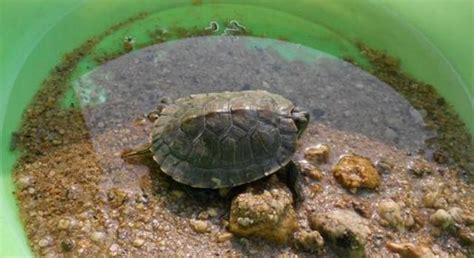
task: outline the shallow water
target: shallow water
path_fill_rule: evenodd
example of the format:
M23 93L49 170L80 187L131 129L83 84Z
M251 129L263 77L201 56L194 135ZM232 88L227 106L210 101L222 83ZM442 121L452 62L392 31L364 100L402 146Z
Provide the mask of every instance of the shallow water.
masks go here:
M424 142L430 132L424 129L423 115L416 110L401 96L388 85L354 65L324 53L296 44L276 40L248 37L228 36L230 37L202 37L170 42L149 47L134 52L107 63L88 73L74 83L74 88L80 102L86 123L93 135L124 124L154 110L163 96L175 99L198 93L247 90L261 89L282 95L310 112L312 122L328 124L343 131L358 133L412 152L425 148ZM101 150L105 147L95 146Z

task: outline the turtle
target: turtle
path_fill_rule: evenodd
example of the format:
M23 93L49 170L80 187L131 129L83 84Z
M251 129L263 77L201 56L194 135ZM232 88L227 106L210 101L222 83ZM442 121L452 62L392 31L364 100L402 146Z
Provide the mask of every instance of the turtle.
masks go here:
M125 149L121 155L125 159L146 153L150 153L158 164L161 170L178 182L196 188L208 188L213 189L230 188L249 183L270 175L288 166L294 168L288 170L299 174L292 161L292 157L296 151L297 141L305 130L309 122L309 113L296 106L289 100L279 95L262 90L248 90L244 91L231 91L212 93L195 94L172 101L168 98L163 99L157 109L157 117L153 124L150 138L148 143L136 149ZM291 186L293 193L296 186ZM297 178L296 174L290 178Z

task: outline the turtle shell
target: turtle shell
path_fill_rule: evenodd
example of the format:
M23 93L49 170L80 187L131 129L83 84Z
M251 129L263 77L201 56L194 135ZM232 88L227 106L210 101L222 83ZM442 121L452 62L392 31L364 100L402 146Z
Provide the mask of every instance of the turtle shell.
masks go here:
M155 122L151 138L151 149L154 159L160 166L161 170L177 181L197 188L219 188L235 186L251 182L275 172L288 163L295 151L297 138L297 128L291 117L291 112L294 107L292 102L278 95L269 93L265 91L242 91L238 92L229 92L200 94L178 99L174 103L164 108L160 116Z

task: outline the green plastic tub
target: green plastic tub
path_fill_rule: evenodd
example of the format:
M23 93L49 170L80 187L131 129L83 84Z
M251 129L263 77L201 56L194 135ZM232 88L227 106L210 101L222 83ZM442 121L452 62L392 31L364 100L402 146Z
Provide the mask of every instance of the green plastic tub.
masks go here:
M0 4L0 126L1 133L0 188L0 257L32 257L18 214L18 210L13 193L14 189L11 174L16 156L8 150L11 133L18 127L22 113L34 94L53 66L58 63L63 55L93 36L99 34L111 26L141 12L147 12L156 17L164 24L184 26L204 26L214 19L240 19L255 32L271 37L283 36L290 41L317 48L335 55L358 55L352 43L361 41L373 48L386 50L390 54L401 59L403 69L419 79L432 84L454 107L466 123L472 135L474 131L474 66L474 33L472 29L474 12L471 0L445 1L393 1L387 0L367 1L344 0L340 1L310 0L277 0L205 1L147 0L137 1L115 0L44 0L40 1L26 0L19 1L3 0Z

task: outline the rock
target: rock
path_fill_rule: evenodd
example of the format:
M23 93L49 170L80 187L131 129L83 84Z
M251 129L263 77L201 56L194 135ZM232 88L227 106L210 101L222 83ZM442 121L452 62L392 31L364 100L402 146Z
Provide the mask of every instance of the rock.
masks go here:
M329 242L339 257L363 257L365 252L365 245L371 232L368 226L369 222L368 220L361 217L353 211L336 209L336 210L324 213L317 213L310 216L309 220L311 228L320 232L321 232L325 240Z
M208 208L207 213L210 217L216 217L218 214L217 210L214 208Z
M117 188L111 188L107 194L108 199L111 206L115 208L119 207L127 201L128 197L127 193Z
M70 239L63 239L65 240L61 241L60 247L61 245L61 251L64 252L68 252L72 251L72 250L74 247L74 241Z
M392 172L395 166L387 160L382 159L376 161L375 166L377 170L380 174L388 174Z
M377 211L380 217L385 221L391 226L399 230L399 231L403 231L404 227L404 221L401 215L401 210L399 204L390 199L386 200L383 200L378 203Z
M453 207L449 209L448 212L450 214L454 221L461 224L464 223L463 214L464 216L463 210L461 208L455 207Z
M450 227L453 223L453 219L452 217L446 210L442 209L438 209L437 211L430 216L430 222L434 225L444 229Z
M418 177L420 177L426 174L431 174L433 173L433 169L429 164L428 162L423 159L419 158L417 158L415 159L410 161L407 167L408 171L414 175Z
M294 238L296 247L302 250L309 252L317 253L318 252L323 248L324 244L324 240L318 231L307 231L303 230L295 233Z
M296 214L292 205L293 200L291 191L283 184L279 182L276 177L273 177L262 185L257 185L258 189L254 187L248 187L246 191L236 196L231 203L231 208L229 224L229 230L234 234L245 237L250 236L259 237L280 243L285 243L297 227L297 221Z
M403 243L399 244L391 242L386 243L386 248L390 251L399 254L401 258L433 258L438 257L433 254L433 253L430 248L423 246L419 245L417 246L411 243Z
M324 144L318 144L318 145L306 148L304 152L304 158L308 161L319 163L327 163L329 156L330 149L328 145Z
M376 169L372 164L370 160L364 157L355 155L346 155L341 157L338 162L332 169L333 174L338 183L340 183L344 187L350 190L356 191L359 188L368 188L372 189L378 187L380 184L381 179Z
M422 199L422 201L423 205L427 208L443 209L447 209L448 205L448 204L447 200L443 197L441 195L439 192L433 191L435 192L429 192L424 195Z
M306 160L301 160L299 163L300 171L305 175L313 179L318 180L322 180L320 179L324 176L323 175L320 169L317 167L311 164Z
M230 240L231 238L232 240L233 235L232 233L226 232L224 233L218 234L216 238L217 242L225 242Z
M142 246L145 242L145 240L141 238L137 238L133 240L132 244L133 246L138 248Z
M463 217L463 221L465 225L474 225L474 214L471 212L464 212Z
M457 235L461 243L468 246L473 247L474 247L474 227L462 227L457 233Z
M370 206L370 203L363 201L352 200L352 206L354 210L355 211L360 215L365 218L370 218L372 214L372 210Z
M91 234L91 239L95 242L99 242L104 240L106 235L105 234L104 232L96 231Z
M60 219L58 223L58 228L63 230L69 228L70 223L69 219Z
M207 221L192 219L190 221L191 228L196 232L199 233L204 233L208 232L208 225Z
M38 241L38 246L42 248L46 247L50 245L51 245L51 239L47 237L43 238Z
M16 180L16 186L21 190L25 189L32 185L32 178L29 176L22 176Z

